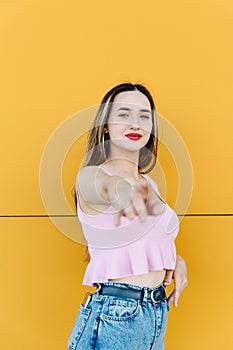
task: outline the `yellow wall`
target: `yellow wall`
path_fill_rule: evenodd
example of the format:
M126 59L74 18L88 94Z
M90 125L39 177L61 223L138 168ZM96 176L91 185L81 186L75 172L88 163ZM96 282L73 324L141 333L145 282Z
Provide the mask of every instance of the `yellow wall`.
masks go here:
M115 84L128 80L147 84L154 96L158 111L173 124L184 140L191 157L194 174L194 186L190 205L186 214L199 214L195 216L186 216L182 221L177 243L177 251L185 257L189 271L189 284L181 296L178 309L171 308L166 340L167 350L228 349L233 347L232 326L232 239L233 225L232 216L208 216L208 214L220 214L233 213L232 200L233 191L232 178L232 140L233 124L232 120L233 54L232 42L233 16L233 4L230 0L122 1L22 1L2 1L0 5L1 39L0 43L1 61L0 69L1 85L1 165L0 240L1 250L0 259L1 277L0 300L0 348L6 350L11 349L58 350L66 349L66 342L84 292L92 289L81 285L85 266L81 259L85 247L64 235L47 216L41 197L39 179L40 162L43 150L57 126L77 112L98 103L105 92ZM84 139L70 147L62 169L64 193L73 209L71 190L84 150ZM172 205L175 201L176 179L172 177L166 162L167 154L162 145L158 156L166 177L168 189L166 200Z

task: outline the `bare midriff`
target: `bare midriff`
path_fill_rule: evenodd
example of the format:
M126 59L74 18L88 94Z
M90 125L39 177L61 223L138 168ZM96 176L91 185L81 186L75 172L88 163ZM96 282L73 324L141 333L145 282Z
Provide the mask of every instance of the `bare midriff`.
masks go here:
M159 271L149 271L148 273L144 274L136 275L122 278L116 279L108 279L108 281L118 282L131 284L138 285L142 287L145 287L154 288L161 284L164 280L165 275L166 273L166 269Z

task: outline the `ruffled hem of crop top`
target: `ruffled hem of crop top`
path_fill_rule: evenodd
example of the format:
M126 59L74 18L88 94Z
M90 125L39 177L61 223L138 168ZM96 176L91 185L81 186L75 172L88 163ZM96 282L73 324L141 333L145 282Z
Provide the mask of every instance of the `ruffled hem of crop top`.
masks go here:
M116 227L114 223L113 216L114 209L111 205L104 211L98 214L93 215L87 214L80 209L77 190L77 214L83 229L83 233L87 242L90 256L90 261L87 266L83 281L83 285L94 286L99 282L106 282L110 279L127 277L127 276L144 274L154 270L161 270L165 269L174 270L176 262L176 254L175 239L179 230L179 220L176 214L163 199L158 190L156 183L148 175L142 175L148 180L155 191L165 205L160 215L148 215L145 222L140 222L138 216L131 220L123 216L121 218L120 226ZM107 174L112 175L107 170L101 167Z

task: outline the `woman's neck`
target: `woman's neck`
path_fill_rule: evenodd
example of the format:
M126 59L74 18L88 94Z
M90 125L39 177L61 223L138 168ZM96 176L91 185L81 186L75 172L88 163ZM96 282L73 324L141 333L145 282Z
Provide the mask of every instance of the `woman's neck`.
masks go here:
M109 170L112 173L116 175L123 176L131 176L137 178L138 178L138 162L134 162L130 159L117 158L113 158L109 157L105 162L104 165L108 171Z

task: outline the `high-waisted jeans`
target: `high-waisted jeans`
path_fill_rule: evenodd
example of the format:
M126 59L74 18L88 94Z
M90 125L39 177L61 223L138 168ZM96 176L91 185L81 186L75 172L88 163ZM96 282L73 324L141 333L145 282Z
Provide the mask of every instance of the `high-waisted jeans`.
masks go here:
M68 341L68 350L133 350L137 349L142 350L164 350L164 338L166 327L169 308L166 298L156 303L148 299L148 295L152 289L148 287L142 287L130 284L110 281L111 282L97 283L97 291L93 293L91 299L86 306L80 304L77 316L70 334ZM107 285L120 286L124 288L144 289L145 293L142 301L129 298L119 298L115 296L99 294L100 285Z

